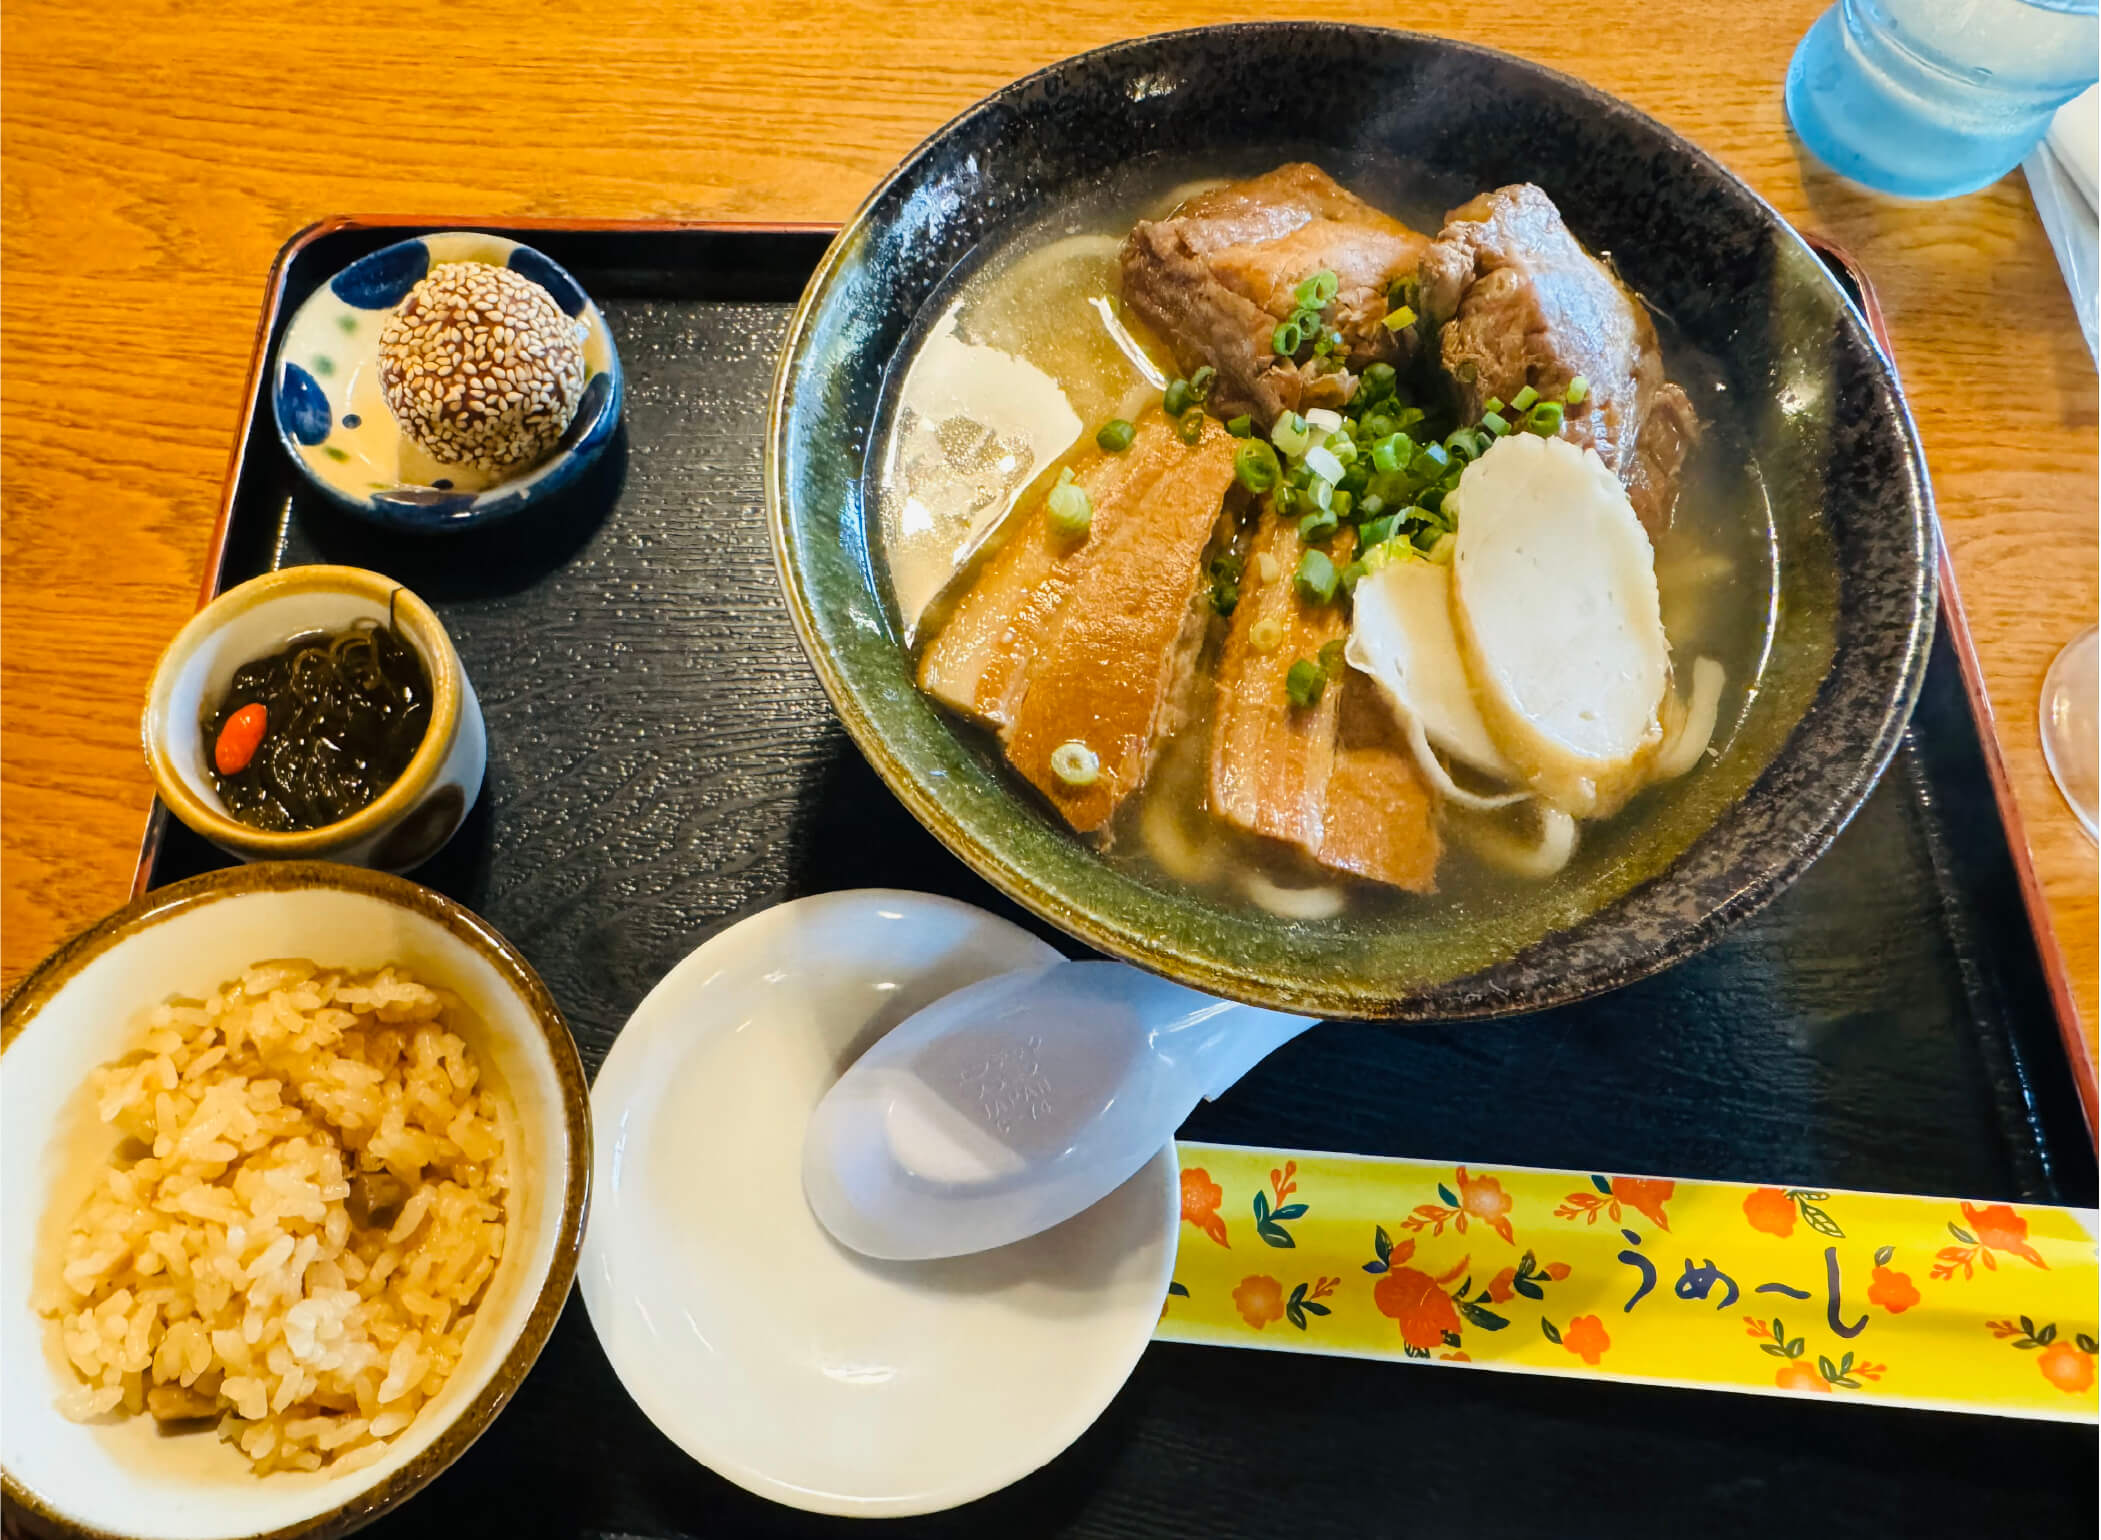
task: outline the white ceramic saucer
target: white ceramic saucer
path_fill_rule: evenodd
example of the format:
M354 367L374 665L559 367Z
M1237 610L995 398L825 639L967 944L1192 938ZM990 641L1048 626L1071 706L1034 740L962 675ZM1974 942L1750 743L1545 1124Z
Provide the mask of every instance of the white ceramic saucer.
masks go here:
M1171 1277L1178 1209L1178 1173L1171 1148L1102 1204L1040 1237L999 1251L937 1263L876 1263L838 1246L810 1214L799 1183L803 1132L820 1097L868 1044L921 1006L978 978L1054 960L1056 952L1017 927L973 907L921 894L876 890L807 897L761 913L712 938L655 987L623 1029L594 1084L595 1209L579 1274L591 1320L619 1377L648 1416L692 1457L756 1494L809 1511L871 1517L937 1512L1002 1488L1054 1458L1107 1408L1150 1339Z

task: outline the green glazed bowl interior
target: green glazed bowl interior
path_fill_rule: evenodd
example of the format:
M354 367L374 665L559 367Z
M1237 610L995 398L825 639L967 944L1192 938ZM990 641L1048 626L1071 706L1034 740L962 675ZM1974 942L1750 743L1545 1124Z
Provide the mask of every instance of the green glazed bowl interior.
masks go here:
M1265 23L1205 28L1126 42L1065 61L1000 91L937 132L873 193L826 254L791 325L780 362L767 449L767 496L776 560L801 638L849 732L885 781L930 830L1001 891L1094 947L1217 994L1321 1017L1433 1019L1539 1010L1630 982L1688 955L1779 892L1818 856L1863 801L1896 748L1922 680L1934 613L1930 494L1914 429L1888 366L1820 261L1767 205L1704 153L1648 118L1574 80L1495 51L1406 32L1327 24ZM1547 189L1585 244L1603 252L1733 391L1769 500L1780 569L1771 656L1727 752L1592 836L1565 877L1483 911L1434 899L1328 922L1290 922L1141 879L1102 860L917 690L873 530L867 471L883 382L931 296L1034 219L1129 167L1134 153L1230 175L1309 157L1350 186L1387 188L1433 213L1491 187L1526 179ZM1346 79L1360 111L1339 111L1331 91L1276 91L1274 81Z

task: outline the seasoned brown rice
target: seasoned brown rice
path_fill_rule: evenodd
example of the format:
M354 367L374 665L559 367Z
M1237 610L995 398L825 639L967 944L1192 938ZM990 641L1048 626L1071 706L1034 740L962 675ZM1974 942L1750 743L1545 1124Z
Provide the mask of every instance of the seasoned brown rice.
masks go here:
M497 1100L455 1027L461 1002L393 968L353 975L294 960L261 962L202 1002L176 1001L157 1007L136 1050L93 1074L100 1117L128 1136L66 1233L52 1295L40 1301L81 1380L60 1404L75 1419L148 1412L167 1422L212 1417L257 1470L349 1468L375 1460L445 1383L461 1356L481 1296L502 1254L509 1175Z

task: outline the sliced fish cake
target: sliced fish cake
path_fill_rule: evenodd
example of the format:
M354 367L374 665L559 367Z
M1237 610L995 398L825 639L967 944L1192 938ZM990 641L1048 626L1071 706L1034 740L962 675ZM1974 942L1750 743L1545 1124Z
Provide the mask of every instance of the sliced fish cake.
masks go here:
M1458 519L1453 565L1453 615L1481 715L1497 745L1546 800L1578 818L1602 817L1618 809L1644 781L1663 736L1660 714L1672 675L1648 536L1622 485L1592 450L1522 432L1500 440L1466 471L1450 502Z
M1405 557L1364 578L1354 590L1348 657L1352 665L1379 683L1399 711L1420 720L1428 745L1498 782L1515 783L1520 777L1492 737L1475 700L1451 614L1451 568Z

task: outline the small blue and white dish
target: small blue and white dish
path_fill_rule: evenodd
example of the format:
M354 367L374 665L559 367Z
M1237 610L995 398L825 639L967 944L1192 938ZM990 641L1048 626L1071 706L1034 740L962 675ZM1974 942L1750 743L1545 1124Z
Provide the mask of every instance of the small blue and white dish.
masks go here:
M278 346L272 374L273 415L280 440L314 487L343 509L394 530L432 534L492 523L544 502L576 481L610 442L619 419L623 389L621 364L605 318L566 269L529 246L490 233L444 232L410 238L385 247L349 265L311 295L294 314ZM493 472L434 459L403 431L389 405L380 380L380 340L383 329L412 289L439 265L466 262L508 269L541 286L576 324L585 377L574 414L549 452L520 469Z

